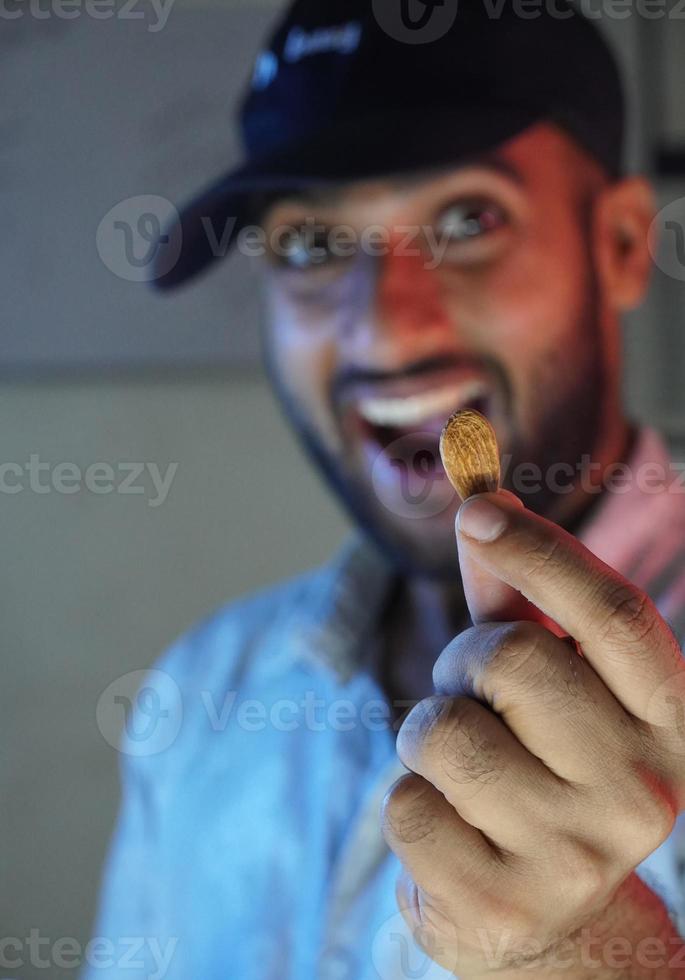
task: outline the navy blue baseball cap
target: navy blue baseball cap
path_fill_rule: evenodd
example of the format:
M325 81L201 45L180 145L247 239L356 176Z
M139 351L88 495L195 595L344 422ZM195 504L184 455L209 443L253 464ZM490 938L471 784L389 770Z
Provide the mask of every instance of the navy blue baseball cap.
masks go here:
M545 121L561 126L614 177L620 175L624 137L625 107L620 75L612 53L598 29L568 0L298 0L285 13L267 46L259 54L239 112L246 162L205 189L181 211L179 222L165 230L165 241L180 242L180 254L171 268L164 268L164 247L158 248L156 286L164 290L189 280L217 259L216 235L207 234L207 221L216 229L233 228L228 247L242 227L257 219L256 202L264 196L315 186L404 174L456 164L493 149L535 123Z

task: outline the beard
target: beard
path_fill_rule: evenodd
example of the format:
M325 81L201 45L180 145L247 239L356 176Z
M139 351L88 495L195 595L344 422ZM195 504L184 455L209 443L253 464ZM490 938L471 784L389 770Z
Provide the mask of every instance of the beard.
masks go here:
M527 508L544 517L555 519L564 485L572 489L580 475L584 459L591 457L603 435L605 394L609 389L609 370L602 342L601 308L598 283L592 266L588 264L588 276L584 292L585 302L573 331L574 345L571 371L568 350L553 350L535 366L530 386L537 394L531 405L531 416L535 421L534 436L525 439L519 431L514 431L506 469L503 475L502 486L518 495ZM516 470L531 465L540 479L529 489L522 482ZM564 480L551 479L551 471L564 472ZM575 523L575 518L565 523Z
M602 342L599 286L588 255L587 274L582 293L585 301L573 325L565 334L573 338L574 351L549 349L534 368L529 388L536 393L527 406L527 416L534 421L528 436L516 425L511 380L504 364L495 358L479 359L489 375L494 378L511 422L502 486L515 492L530 510L553 519L558 506L560 490L547 479L551 467L578 474L584 456L591 456L601 437L608 368ZM311 421L298 399L287 387L277 367L271 343L264 342L265 367L283 411L311 462L355 523L404 577L424 576L439 581L454 581L458 574L453 525L459 501L445 511L420 521L409 520L391 512L379 499L368 473L353 465L354 450L333 452ZM516 470L531 465L539 476L534 486L523 487ZM331 414L337 418L334 399L331 395Z

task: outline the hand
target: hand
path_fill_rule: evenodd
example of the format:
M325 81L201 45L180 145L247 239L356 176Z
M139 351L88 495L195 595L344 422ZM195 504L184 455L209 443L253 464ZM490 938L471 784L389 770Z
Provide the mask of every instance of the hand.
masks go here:
M474 627L461 634L443 651L434 668L436 695L421 702L407 717L398 735L397 753L410 771L390 789L383 806L383 834L406 868L398 887L398 902L405 918L428 954L463 980L494 975L501 980L522 977L685 977L683 947L660 900L633 873L637 865L670 835L676 815L685 807L685 752L681 708L685 701L685 664L677 641L647 596L601 562L565 531L528 511L509 493L474 496L461 507L457 523L459 556Z

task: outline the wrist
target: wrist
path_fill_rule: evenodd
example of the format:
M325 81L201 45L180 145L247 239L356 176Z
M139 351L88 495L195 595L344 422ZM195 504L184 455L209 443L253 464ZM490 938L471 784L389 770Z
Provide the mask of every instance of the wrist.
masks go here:
M540 955L527 956L523 950L520 964L514 969L498 970L489 975L501 980L551 980L558 977L567 980L685 980L685 941L681 938L662 901L634 872L619 888L600 917L578 929L571 935L550 946Z

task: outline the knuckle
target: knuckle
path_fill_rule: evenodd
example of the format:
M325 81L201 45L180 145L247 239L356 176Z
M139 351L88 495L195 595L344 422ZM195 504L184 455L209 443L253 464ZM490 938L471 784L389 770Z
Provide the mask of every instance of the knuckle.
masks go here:
M534 629L534 623L513 623L485 623L472 626L464 630L448 644L436 661L433 670L433 680L436 690L456 696L477 689L479 681L488 665L500 656L500 646L513 653L526 644L527 638Z
M483 724L484 718L482 711L475 702L467 698L459 698L452 701L449 723L449 734L441 744L439 764L441 771L455 784L491 784L500 779L504 768L499 748L487 732Z
M638 785L631 788L624 786L624 791L617 808L616 825L619 829L619 839L621 850L627 853L632 862L643 860L669 837L674 827L676 816L676 809L673 803L663 791L656 791L645 786L643 781L636 781Z
M434 782L443 778L457 784L492 783L501 777L504 767L499 748L486 729L487 716L477 702L467 697L450 698L429 698L416 707L407 719L398 736L397 751L404 765ZM415 711L418 717L412 719Z
M534 623L526 621L517 621L500 626L498 641L495 650L495 655L522 656L527 656L538 648L540 643L542 630L540 626Z
M413 844L432 838L438 817L433 796L435 791L422 778L410 773L403 776L390 788L383 802L381 814L381 825L383 834L389 845L394 841L406 844Z
M494 683L495 687L502 685L507 687L524 685L527 687L535 677L547 676L553 660L548 633L538 624L523 621L509 624L501 628L484 667L485 680Z
M450 698L434 696L422 700L411 710L399 730L397 737L396 747L399 758L408 769L419 771L425 768L436 748L442 743L449 732Z
M558 841L555 849L557 869L562 872L558 878L562 892L560 897L567 908L573 908L576 912L590 910L602 904L615 886L616 882L605 856L588 842L578 837L569 836Z
M539 935L540 927L540 914L534 897L530 892L526 895L519 891L514 895L508 894L500 889L492 887L478 895L480 919L487 928L501 928L504 922L512 941L511 952L514 956L514 961L509 963L512 967L517 965L515 950L518 944Z
M478 656L482 641L483 625L471 626L463 630L450 641L435 661L432 672L433 685L437 691L452 693L462 687L470 671L470 665ZM485 626L486 631L491 627Z

